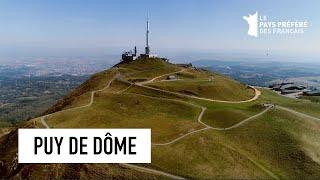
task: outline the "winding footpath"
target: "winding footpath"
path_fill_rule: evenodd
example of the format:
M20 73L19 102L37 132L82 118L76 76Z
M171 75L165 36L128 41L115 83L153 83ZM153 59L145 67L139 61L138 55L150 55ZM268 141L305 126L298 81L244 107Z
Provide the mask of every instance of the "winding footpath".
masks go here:
M88 104L81 106L76 107L63 110L48 114L40 117L41 122L45 128L50 128L48 124L46 123L45 119L50 116L55 114L64 112L72 110L84 108L89 107L93 104L94 100L94 95L98 92L104 91L104 90L108 89L113 81L119 77L120 77L120 73L119 73L115 75L108 83L104 88L98 90L92 91L91 92L90 100Z
M154 82L155 80L163 77L175 74L180 73L185 71L185 69L181 69L181 70L174 72L164 74L151 79L152 80L142 81L144 82L140 82L134 83L137 85L143 86L142 85Z
M225 103L235 103L233 104L240 103L245 103L254 101L260 97L261 93L259 90L252 86L249 86L250 88L254 90L254 94L256 94L251 99L239 101L233 101L219 100L207 98L199 97L175 92L170 91L147 86L145 85L151 83L160 78L170 75L171 75L186 71L183 69L178 71L158 76L150 80L142 82L133 83L129 82L131 84L141 87L145 88L162 92L175 95L182 97L192 98L195 99L207 101Z
M175 92L160 89L147 86L145 84L151 83L160 78L170 75L185 71L183 68L182 70L174 72L161 75L147 81L136 83L132 83L122 79L120 73L117 73L108 83L104 88L97 90L91 92L90 100L88 104L82 106L66 109L42 116L40 118L42 125L46 128L50 128L46 121L46 118L52 115L63 112L92 106L94 99L95 93L103 91L109 88L114 80L119 80L130 84L129 86L115 93L120 94L126 91L134 85L148 89L156 90L157 91L177 95L179 96L214 102L231 103L244 103L253 101L259 98L261 94L259 90L254 87L250 86L255 92L254 97L250 99L241 101L231 101L217 100L192 96ZM320 121L320 119L299 112L280 106L275 106L271 104L265 106L268 107L261 112L246 119L229 127L223 128L216 128L211 126L207 124L202 121L203 116L206 110L206 107L202 106L189 102L179 100L164 98L150 96L139 94L136 95L165 100L176 101L188 104L195 107L201 108L201 112L199 114L197 118L198 123L203 124L204 128L196 130L189 132L170 141L165 143L152 143L153 146L163 146L170 145L186 137L203 131L210 130L225 131L233 129L239 127L248 122L262 115L271 109L275 107L301 116L315 120ZM138 171L159 175L173 179L183 179L185 178L158 170L153 169L132 164L120 164L123 166L134 169ZM273 177L271 172L269 172L262 167L261 169L265 171ZM258 163L254 161L253 163ZM259 164L257 166L261 167Z
M86 105L68 109L63 110L40 117L41 122L44 127L48 129L50 129L50 127L45 120L48 117L57 113L59 113L67 111L72 110L89 107L93 104L94 100L94 97L95 93L103 91L109 88L112 82L120 76L120 74L116 74L108 83L107 86L99 90L93 91L91 93L90 102L87 104ZM137 170L137 171L149 173L162 176L173 179L185 179L185 178L175 175L162 171L157 170L149 168L136 165L123 163L122 166L133 169ZM125 89L125 90L129 89L130 85L129 87Z
M198 117L198 122L205 126L204 128L192 131L188 133L174 139L169 142L165 143L152 143L153 146L165 146L170 145L190 135L207 130L211 130L209 129L215 130L224 131L239 127L240 126L247 122L256 118L262 115L272 108L274 107L274 105L268 104L266 104L267 108L263 111L240 122L227 128L215 128L210 126L206 124L202 121L202 118L205 112L206 108L192 103L178 100L163 98L154 97L145 95L141 95L139 96L143 96L156 99L163 99L167 100L180 102L188 104L192 106L199 107L201 108L201 111ZM262 165L258 162L253 159L249 156L239 151L232 147L221 144L222 145L226 148L227 148L237 153L238 153L246 158L255 165L267 174L274 179L279 179L276 175L267 169Z
M204 128L192 131L166 143L154 143L151 145L158 146L164 146L172 144L186 137L195 133L196 133L207 130L211 129L214 130L221 131L225 131L233 129L238 127L246 123L247 122L252 120L262 115L268 111L275 106L271 105L268 105L268 106L266 109L259 113L255 115L245 119L240 122L233 125L229 127L225 128L216 128L209 125L205 124L202 120L203 115L206 109L205 107L201 107L201 111L198 117L198 122L204 125L206 127Z

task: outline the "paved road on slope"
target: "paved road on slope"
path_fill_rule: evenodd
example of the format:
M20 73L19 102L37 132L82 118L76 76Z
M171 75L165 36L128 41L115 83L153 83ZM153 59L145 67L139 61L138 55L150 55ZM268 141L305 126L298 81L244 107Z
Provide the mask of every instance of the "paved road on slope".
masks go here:
M174 74L181 73L179 72L183 72L187 69L181 69L181 70L174 72L169 73L161 75L151 79L152 80L149 80L141 82L137 82L136 84L138 85L142 85L146 84L151 83L157 79L167 76Z
M160 91L162 92L171 94L176 95L181 97L185 97L190 98L202 100L214 102L227 103L235 103L233 104L241 103L245 103L254 101L259 98L259 97L261 94L261 92L257 89L253 87L249 86L255 91L255 96L252 98L247 100L235 101L218 100L214 99L205 98L189 95L176 92L169 91L152 87L144 85L136 84L136 83L134 84L140 87L143 87L148 89Z
M176 92L169 91L152 87L145 85L154 82L155 80L160 78L166 76L174 74L185 71L185 69L182 69L182 70L158 76L150 80L142 82L136 83L132 83L135 85L146 88L163 92L172 94L177 95L181 97L185 97L202 100L214 102L229 103L242 103L251 102L257 99L258 99L261 94L261 93L259 90L252 86L248 86L253 89L255 94L251 99L239 101L232 101L220 100L205 98L189 95Z

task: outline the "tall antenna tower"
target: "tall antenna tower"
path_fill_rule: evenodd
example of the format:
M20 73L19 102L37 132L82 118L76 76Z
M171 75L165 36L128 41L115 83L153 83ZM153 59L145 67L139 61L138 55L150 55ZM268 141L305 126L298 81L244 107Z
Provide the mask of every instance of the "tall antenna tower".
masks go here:
M149 18L147 14L147 24L146 37L146 41L145 54L148 55L149 55L150 51L149 42Z

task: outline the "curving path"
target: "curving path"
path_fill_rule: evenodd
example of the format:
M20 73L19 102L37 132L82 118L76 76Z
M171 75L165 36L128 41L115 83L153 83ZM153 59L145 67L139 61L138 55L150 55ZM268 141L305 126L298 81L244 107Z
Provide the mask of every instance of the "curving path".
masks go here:
M199 123L205 126L204 128L192 131L180 136L173 140L169 142L165 143L152 143L153 146L163 146L172 144L190 135L210 129L214 130L223 131L230 130L238 127L249 121L258 117L262 115L272 108L275 105L268 104L266 109L261 112L246 119L238 123L226 128L216 128L208 125L202 121L202 118L205 112L206 108L206 107L183 101L170 99L166 98L162 98L144 95L138 94L135 95L145 96L150 98L163 99L176 101L185 103L195 107L201 108L201 111L197 119ZM182 69L182 70L158 76L150 80L142 82L137 83L133 83L129 81L127 81L121 78L118 78L120 81L131 84L128 87L121 91L119 92L123 93L127 90L133 85L166 93L177 95L179 96L192 98L215 102L232 103L244 103L253 101L257 99L258 99L261 94L259 90L254 87L250 86L251 88L255 90L255 96L252 98L248 100L238 101L231 101L217 100L204 98L193 96L183 94L169 91L151 87L144 85L150 83L162 77L174 74L185 71L185 69Z
M257 114L243 120L242 121L231 126L226 128L216 128L211 126L207 124L202 121L203 116L206 110L206 107L202 106L189 102L187 102L180 100L166 98L156 97L141 94L131 93L126 93L128 94L132 94L145 97L152 98L152 99L165 100L178 102L190 105L194 107L201 108L201 112L199 114L197 119L198 123L199 123L205 126L204 128L196 130L189 132L170 141L166 143L152 143L152 145L156 146L160 146L169 145L174 143L188 136L196 133L199 132L210 129L214 130L223 131L230 130L238 127L246 123L247 122L252 120L262 115L268 111L275 106L271 104L265 104L265 105L267 108L261 112Z
M205 122L201 121L204 113L206 109L205 107L201 107L201 112L198 117L198 122L204 125L206 127L198 130L195 130L186 134L183 135L169 142L165 143L154 143L151 145L158 146L163 146L170 145L190 135L203 131L211 129L213 130L224 131L230 130L238 127L246 123L247 122L252 120L262 115L268 111L275 106L272 105L268 105L268 106L266 109L259 113L248 118L247 118L240 122L229 127L225 128L216 128L204 123Z
M167 76L178 73L186 71L184 70L186 69L181 69L181 70L174 72L169 73L161 75L151 79L152 80L142 81L144 82L140 82L134 83L138 85L142 85L146 84L151 83L157 79Z
M158 76L150 80L142 82L136 83L132 83L133 84L137 86L146 88L159 91L166 93L172 94L177 96L190 98L202 100L214 102L227 103L244 103L251 102L257 99L258 99L261 94L261 93L259 90L252 86L249 86L250 88L254 90L255 94L251 99L239 101L233 101L219 100L207 98L205 98L189 95L176 92L169 91L152 87L145 85L154 82L155 80L160 78L166 76L174 74L185 71L185 69L182 69L182 70ZM131 84L131 82L129 82L130 84Z
M103 91L109 88L112 82L120 76L120 74L118 73L111 79L105 87L99 90L93 91L91 93L90 101L88 104L81 106L73 108L67 109L53 113L45 115L46 116L41 116L40 119L43 126L48 129L51 127L46 123L45 118L50 116L54 114L76 109L85 108L85 107L89 107L93 104L94 98L95 93ZM145 167L143 167L131 164L120 164L123 166L134 169L138 171L143 172L150 173L167 177L173 179L185 179L182 177L178 176L165 172L149 168ZM126 91L130 86L124 90L122 91Z
M94 97L95 93L103 91L109 88L112 82L119 77L120 77L120 75L118 72L108 83L104 88L98 90L92 91L91 92L90 100L88 104L81 106L67 109L59 111L49 114L45 115L40 117L41 122L45 128L50 128L46 122L45 119L50 116L55 114L67 111L78 109L82 108L89 107L93 104L94 100Z
M201 111L198 116L197 121L204 126L204 128L192 131L174 139L169 142L165 143L153 143L152 146L164 146L172 144L190 135L207 130L212 129L212 130L225 131L233 129L238 127L262 115L274 107L296 114L303 117L309 118L315 120L320 121L320 119L306 114L301 113L285 107L279 106L275 106L271 104L266 104L267 108L261 112L246 119L238 123L226 128L216 128L211 126L207 124L202 121L203 116L206 110L206 107L195 104L188 102L172 99L167 99L170 100L177 101L185 103L195 107L201 108ZM174 94L179 96L186 97L208 101L216 102L231 103L244 103L253 101L259 98L261 94L259 90L254 87L250 86L255 92L255 96L249 100L237 101L231 101L217 100L192 96L174 92L164 90L151 87L144 85L154 81L162 77L181 72L185 71L185 68L179 71L158 76L150 80L143 82L137 83L133 83L129 82L131 85L122 90L116 93L119 94L123 93L127 90L134 85L167 93ZM88 107L92 105L94 101L94 97L95 93L103 91L109 88L112 82L117 79L123 81L128 82L122 79L120 73L117 73L108 83L104 88L97 90L91 92L90 100L88 104L81 106L68 109L45 115L40 117L42 125L46 128L50 128L48 124L46 123L45 118L46 118L54 114L77 109ZM174 179L185 179L182 177L178 176L165 172L145 167L143 167L131 164L121 164L121 165L138 170L143 172L155 174L163 176ZM150 96L140 94L138 95L146 96L151 98L164 99L168 98L162 98Z
M262 112L248 118L234 125L227 128L215 128L208 125L201 121L203 116L206 109L205 107L194 104L189 102L181 101L182 102L196 107L200 107L201 111L198 117L198 122L204 125L206 127L201 129L190 132L179 137L169 142L165 143L154 143L151 145L156 146L163 146L170 145L190 135L207 130L211 129L224 131L239 127L240 126L249 121L262 115L272 108L274 107L274 105L268 104L266 104L267 108L263 111ZM238 153L246 158L259 168L266 173L271 177L274 179L279 179L278 177L258 162L257 162L249 156L245 155L247 154L242 153L235 149L231 147L227 146L226 148L230 149ZM171 99L155 97L151 96L137 94L137 95L158 99L163 99L180 102L180 100Z

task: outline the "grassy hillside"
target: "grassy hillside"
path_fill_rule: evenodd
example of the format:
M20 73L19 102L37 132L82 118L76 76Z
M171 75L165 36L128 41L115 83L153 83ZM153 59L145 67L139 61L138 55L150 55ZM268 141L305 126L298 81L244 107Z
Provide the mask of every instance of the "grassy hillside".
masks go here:
M278 178L291 179L295 178L299 179L308 178L320 177L319 153L319 138L315 138L320 134L320 124L293 116L287 113L275 110L241 127L228 131L206 131L186 138L177 143L163 147L153 147L153 166L177 174L184 175L190 178L210 178L214 177L241 178L265 178L269 179ZM290 122L287 121L290 117Z
M263 96L257 100L259 101L257 102L271 103L279 105L290 108L299 112L306 113L306 114L314 116L320 118L320 104L318 103L314 103L308 100L300 99L294 99L282 96L281 96L270 90L264 90L262 89Z
M215 136L212 131L205 131L192 136L190 136L172 145L160 147L153 147L152 152L152 166L159 169L184 176L191 179L213 179L211 178L246 179L258 178L265 179L270 178L267 173L263 171L236 149L229 147L228 143L223 142L220 136Z
M111 69L96 74L94 75L90 78L84 83L73 91L71 92L67 95L61 100L57 102L54 106L48 109L44 114L47 114L62 110L63 109L67 107L72 107L73 102L78 100L80 96L81 96L94 90L100 89L106 85L111 79L115 74L117 72L115 69Z
M168 81L162 80L149 84L151 86L157 88L186 94L195 96L202 97L219 100L246 100L252 98L254 95L254 91L250 88L245 85L241 84L240 83L218 74L203 73L193 70L189 70L186 72L178 73L177 80L173 81Z
M8 127L12 126L12 124L6 121L0 120L0 127Z
M254 96L253 90L242 84L221 75L193 68L184 68L156 59L141 59L129 63L119 64L109 70L96 74L86 82L59 102L46 112L57 112L44 119L51 128L152 128L152 163L139 165L149 168L192 179L287 179L320 178L320 121L288 112L275 107L235 128L227 130L218 130L207 128L227 128L235 125L266 110L265 103L279 105L316 117L320 117L320 104L308 100L292 99L281 96L269 90L261 89L262 95L255 101L244 103L235 103L233 101L247 100ZM101 164L64 164L36 165L21 164L14 172L10 168L14 163L17 149L16 145L17 141L16 132L11 133L0 137L0 160L6 165L0 167L0 177L16 176L23 179L29 177L37 179L86 178L98 179L102 178L119 179L162 179L166 177L139 171L116 164L105 165ZM32 128L44 128L39 117L27 122L22 126ZM179 95L179 93L233 102L212 102ZM175 75L177 80L167 81L165 76L161 75L178 71ZM129 83L151 80L155 81L145 85L131 84ZM162 89L177 93L171 93L157 90ZM187 136L182 136L191 132L196 132ZM92 91L96 91L94 95L91 100ZM159 89L151 89L147 87L153 87ZM111 85L107 86L112 79Z
M13 176L17 178L28 179L26 178L35 179L39 179L40 176L43 179L102 179L100 178L107 179L164 179L164 177L157 175L150 174L141 172L119 165L113 164L114 165L104 164L48 164L42 165L44 164L33 164L35 165L30 165L26 168L22 169L17 175Z
M314 137L319 135L320 131L320 124L310 120L304 119L283 111L273 110L254 121L236 129L222 133L217 132L223 140L229 144L244 151L254 159L262 164L266 168L281 178L299 178L297 179L305 178L320 177L320 168L317 157L319 157L319 139Z
M304 99L312 101L310 102L320 103L320 96L302 96L301 99Z
M131 94L117 94L101 93L96 95L96 100L92 106L80 110L78 109L65 112L59 113L48 118L47 121L50 127L55 128L129 128L152 128L152 138L154 142L165 142L181 134L183 134L191 130L200 128L202 126L196 122L197 117L200 112L200 109L178 102L166 100L150 98L148 97ZM162 103L162 107L158 105Z
M122 71L122 73L126 74L128 76L125 76L127 80L134 82L137 82L147 80L153 77L155 77L164 74L174 72L180 70L180 68L175 65L165 62L158 58L149 58L147 59L143 58L138 59L138 60L123 64L118 65L115 67L119 67Z
M208 106L205 115L204 113L203 121L207 124L213 127L222 128L226 128L236 124L262 111L264 108L262 105L258 104L253 104L255 105L249 104L243 105L231 104L225 105L227 104L213 104L209 106Z
M13 125L10 123L9 122L0 120L0 137L5 135L9 133L13 128Z

